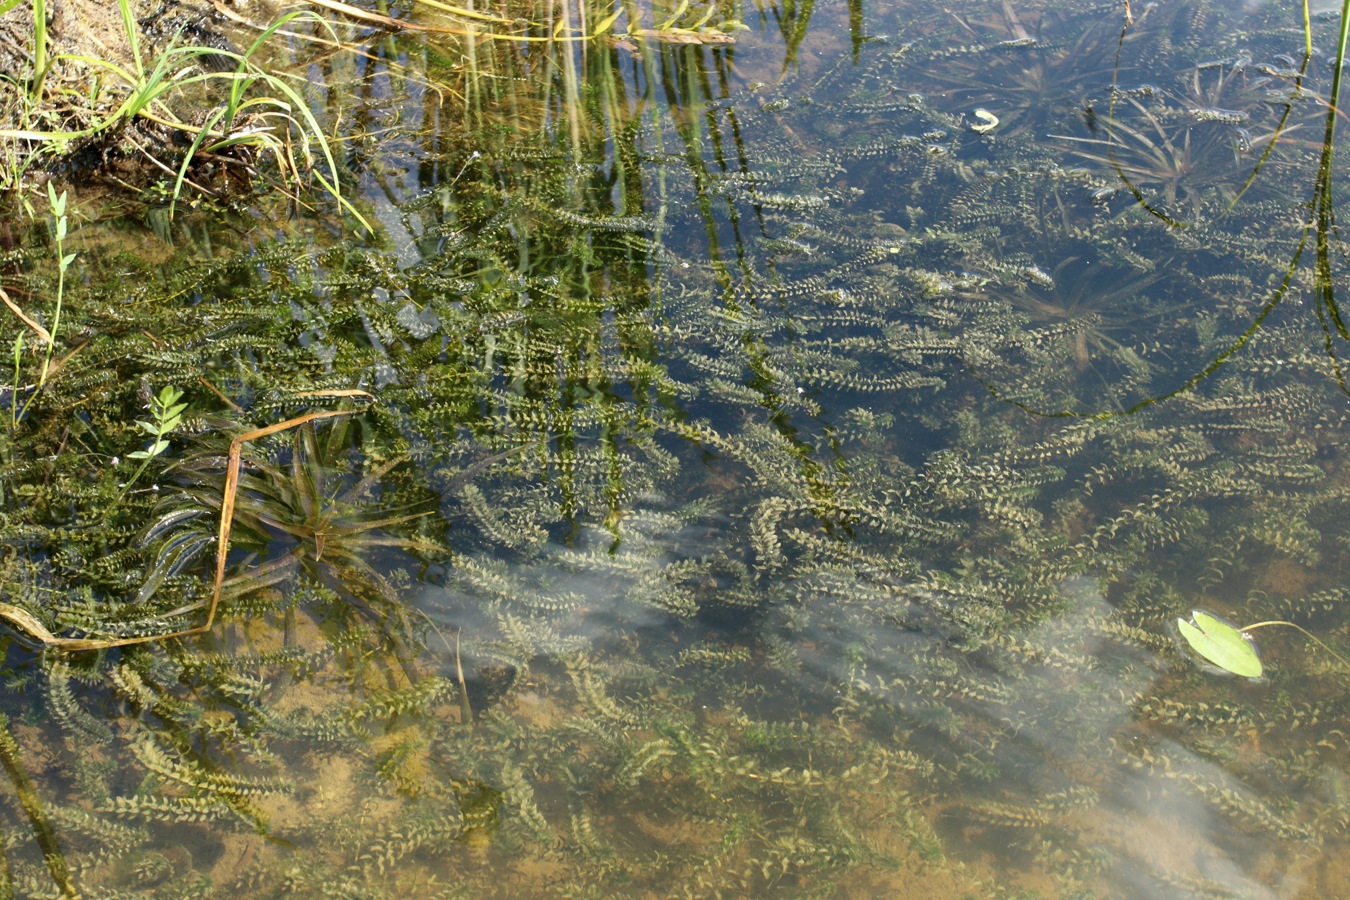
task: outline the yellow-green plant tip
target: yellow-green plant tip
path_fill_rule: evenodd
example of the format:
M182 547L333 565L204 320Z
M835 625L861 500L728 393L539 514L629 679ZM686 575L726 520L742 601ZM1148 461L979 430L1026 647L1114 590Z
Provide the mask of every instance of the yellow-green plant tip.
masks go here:
M1212 614L1199 610L1193 610L1191 620L1177 619L1178 629L1189 645L1203 658L1226 671L1248 678L1256 678L1262 675L1263 667L1254 645L1249 636L1233 625Z

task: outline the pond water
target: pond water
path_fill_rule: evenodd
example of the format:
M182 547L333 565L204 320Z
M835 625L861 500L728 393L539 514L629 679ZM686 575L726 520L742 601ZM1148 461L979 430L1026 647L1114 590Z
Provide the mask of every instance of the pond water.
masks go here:
M0 676L4 888L21 897L1084 896L1328 897L1350 888L1347 664L1350 655L1346 331L1336 302L1348 261L1333 217L1350 177L1325 151L1336 19L1317 17L1308 61L1299 11L1266 4L819 3L634 8L595 41L529 43L342 25L343 53L304 38L324 34L304 20L277 47L335 141L346 199L374 227L368 232L331 200L271 192L143 207L83 189L61 244L45 210L10 217L1 280L15 302L57 334L51 362L33 330L10 318L0 483L6 658ZM1259 680L1229 676L1192 653L1175 626L1195 608L1264 628L1253 631L1266 670ZM216 614L202 633L87 651L37 640L165 635L206 624L223 506L232 516ZM188 404L154 456L155 398L168 386ZM76 254L63 285L55 259Z

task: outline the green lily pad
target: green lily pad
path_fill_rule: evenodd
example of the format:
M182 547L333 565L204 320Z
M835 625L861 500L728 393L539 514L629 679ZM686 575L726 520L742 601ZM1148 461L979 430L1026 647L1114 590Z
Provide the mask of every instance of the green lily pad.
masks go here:
M1194 609L1190 621L1178 618L1177 622L1180 633L1194 650L1208 661L1231 673L1250 678L1260 677L1263 671L1262 663L1249 636L1233 625L1209 613Z

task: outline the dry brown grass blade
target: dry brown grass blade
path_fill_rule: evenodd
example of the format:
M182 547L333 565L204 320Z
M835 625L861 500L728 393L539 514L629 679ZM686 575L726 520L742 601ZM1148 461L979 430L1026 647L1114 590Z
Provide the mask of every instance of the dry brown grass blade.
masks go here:
M636 29L629 32L627 36L634 39L669 44L689 44L694 45L717 44L735 44L735 36L719 32L700 32L683 29L673 28L671 29Z
M309 0L309 4L358 20L401 31L410 31L435 34L444 34L491 40L499 40L532 43L555 43L561 41L582 41L591 39L585 35L534 35L486 30L478 27L458 28L421 23L408 20L391 18L354 7L336 0ZM420 4L457 17L490 24L526 28L530 23L520 20L489 15L464 8L429 2L425 0L415 0Z
M51 334L42 326L26 315L2 288L0 288L0 300L28 327L46 344L51 344L53 340Z
M51 365L48 370L48 378L49 380L57 374L63 367L86 347L90 344L87 340L77 345Z
M238 435L231 441L227 457L227 470L222 499L214 580L206 620L202 625L174 632L115 639L65 638L54 635L33 615L20 607L0 602L0 619L47 646L72 651L94 650L133 645L204 633L213 627L225 580L225 570L241 468L242 445L317 420L355 414L362 410L331 410L310 413ZM372 396L363 391L315 391L311 396Z
M198 380L202 384L233 410L236 414L243 415L246 411L228 397L203 376L199 376Z
M366 391L359 389L321 389L312 391L303 392L293 395L299 398L360 398L371 401L375 399L373 395Z
M312 4L352 18L401 30L410 30L436 33L463 34L472 33L462 29L454 29L442 26L429 25L387 17L332 0L308 0ZM453 10L453 14L460 17L497 24L514 24L511 20L459 8Z

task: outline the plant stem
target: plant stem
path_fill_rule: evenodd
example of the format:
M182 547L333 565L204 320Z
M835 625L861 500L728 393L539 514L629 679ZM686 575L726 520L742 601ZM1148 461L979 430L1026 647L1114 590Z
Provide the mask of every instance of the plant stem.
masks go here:
M1310 17L1309 0L1303 0L1303 12L1305 36L1305 57L1311 57L1312 51L1311 21Z
M50 365L54 350L54 343L55 337L58 332L63 304L65 275L68 264L64 255L63 240L58 239L57 244L59 261L57 294L50 332L51 338L47 343L45 355L38 385L39 389L44 388L50 372Z
M142 460L141 464L131 477L124 485L122 490L114 500L110 509L121 503L130 492L132 487L146 470L153 456L147 456Z
M48 42L46 0L32 0L33 28L33 78L30 88L30 101L37 103L41 102L46 73L48 66Z
M1307 630L1292 622L1281 620L1268 620L1243 627L1238 630L1246 633L1261 628L1271 626L1287 626L1295 629L1321 647L1328 653L1334 657L1348 669L1350 669L1350 661L1335 651L1325 643Z

